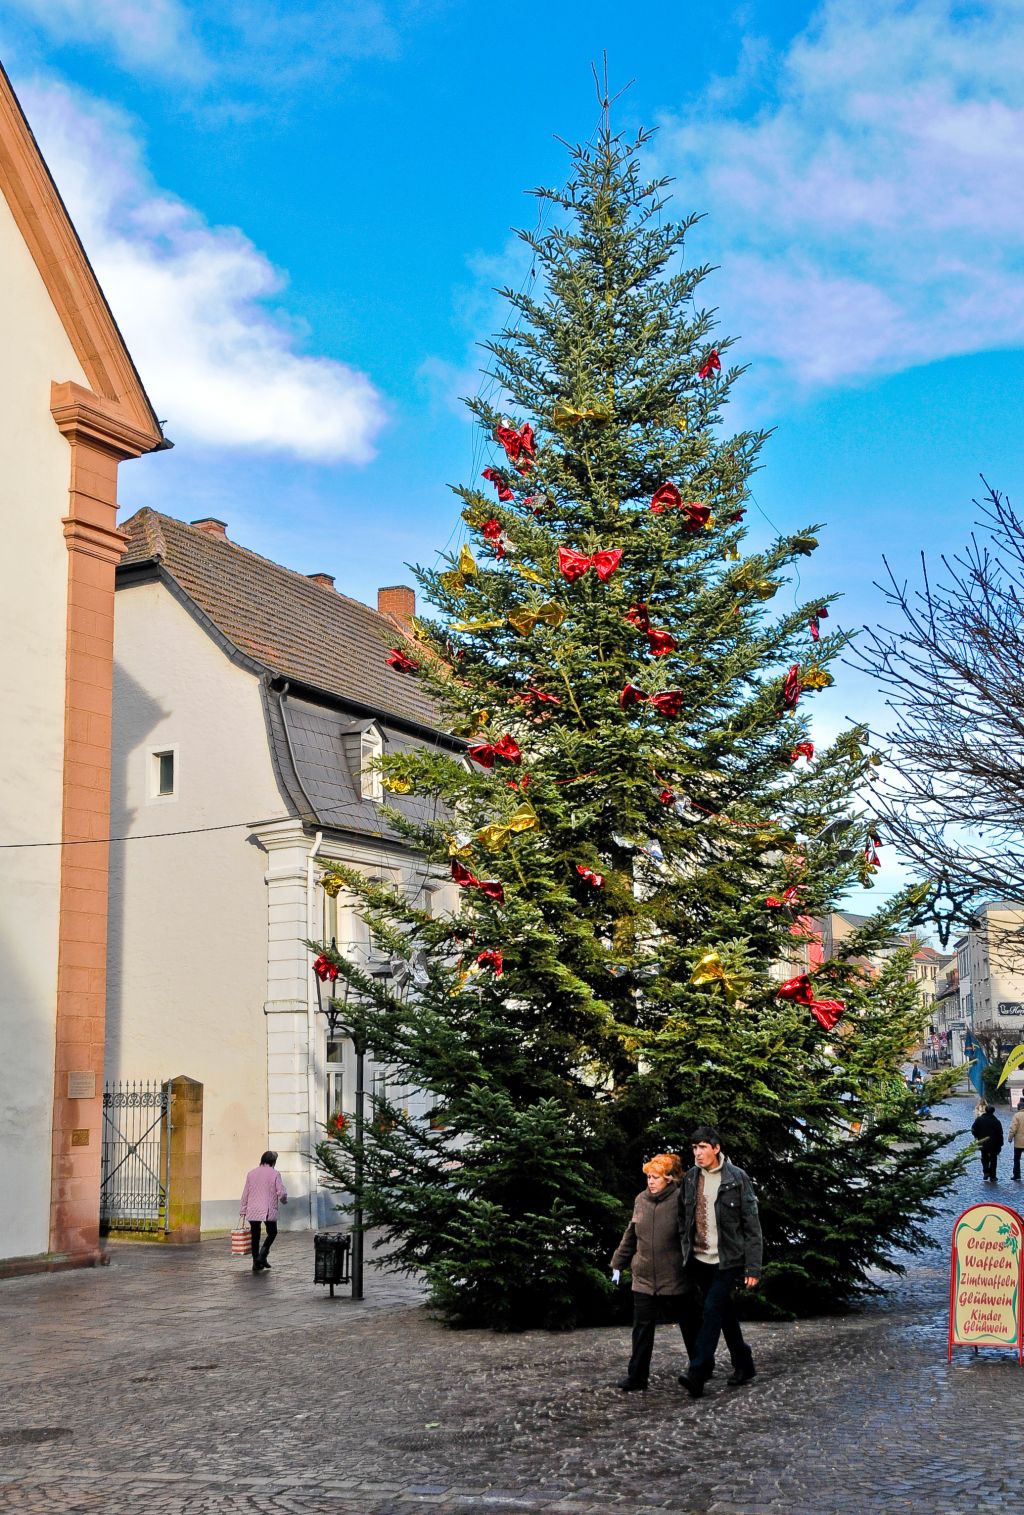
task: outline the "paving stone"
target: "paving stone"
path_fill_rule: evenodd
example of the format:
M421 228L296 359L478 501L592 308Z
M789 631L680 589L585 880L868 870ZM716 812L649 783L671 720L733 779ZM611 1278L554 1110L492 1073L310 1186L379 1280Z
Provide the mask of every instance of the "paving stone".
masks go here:
M370 1273L364 1303L329 1296L312 1284L312 1242L307 1234L281 1233L269 1276L233 1265L225 1238L182 1249L121 1245L108 1269L13 1279L0 1284L0 1349L6 1376L0 1411L0 1509L7 1515L111 1515L142 1508L150 1515L381 1515L502 1515L511 1511L588 1515L659 1510L681 1515L1005 1515L1024 1434L1021 1368L1008 1355L959 1353L946 1364L947 1265L944 1252L913 1259L887 1296L850 1316L749 1327L759 1376L736 1393L713 1380L703 1401L691 1402L674 1381L683 1364L677 1334L659 1332L650 1390L626 1397L611 1388L628 1354L628 1329L509 1335L446 1331L429 1315L416 1282ZM947 1200L934 1232L946 1248L951 1219L976 1198L1014 1202L1021 1188L1002 1182L994 1195L973 1170ZM972 1100L948 1107L959 1128L970 1126Z

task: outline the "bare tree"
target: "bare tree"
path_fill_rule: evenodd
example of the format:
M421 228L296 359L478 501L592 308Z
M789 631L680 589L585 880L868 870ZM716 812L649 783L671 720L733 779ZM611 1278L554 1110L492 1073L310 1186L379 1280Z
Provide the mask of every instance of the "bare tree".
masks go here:
M931 906L941 894L947 917L967 922L972 904L986 898L1024 899L1024 525L1005 497L982 480L987 494L975 504L982 514L963 554L941 558L941 580L934 582L922 553L922 579L915 590L897 579L886 560L887 582L879 585L898 618L896 626L871 629L851 660L873 677L885 694L891 729L872 732L872 745L887 758L875 791L877 814L893 844L912 862L940 882Z

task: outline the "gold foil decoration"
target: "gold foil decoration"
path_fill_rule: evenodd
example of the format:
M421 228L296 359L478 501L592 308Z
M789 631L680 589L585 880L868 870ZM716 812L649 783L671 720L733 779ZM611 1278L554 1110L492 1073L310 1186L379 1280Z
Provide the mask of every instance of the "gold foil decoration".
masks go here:
M567 403L560 402L555 404L552 415L552 423L559 431L568 431L573 429L583 420L591 420L601 423L606 422L610 417L610 410L604 406L578 408Z
M817 691L831 686L835 683L832 675L822 668L812 668L801 674L801 681L804 688Z
M512 612L508 617L508 624L521 635L528 635L539 622L554 629L561 625L567 616L564 608L553 602L546 602L535 611L524 607Z
M513 813L506 824L491 824L480 829L476 834L476 838L488 851L495 852L502 850L513 836L530 831L539 831L540 827L539 819L530 801L524 801Z
M742 975L731 974L727 972L717 951L709 951L702 956L691 974L690 983L696 986L707 984L720 983L728 1001L733 1004L747 982Z
M335 875L326 874L322 876L320 881L325 893L332 898L336 898L340 892L343 886L343 880L339 877Z

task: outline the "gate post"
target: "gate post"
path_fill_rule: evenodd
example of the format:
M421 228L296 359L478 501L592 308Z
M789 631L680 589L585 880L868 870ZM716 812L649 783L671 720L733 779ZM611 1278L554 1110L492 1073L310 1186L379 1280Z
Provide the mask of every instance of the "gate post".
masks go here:
M167 1241L173 1244L197 1243L200 1239L202 1169L203 1102L203 1084L183 1075L168 1081L169 1173L167 1208Z

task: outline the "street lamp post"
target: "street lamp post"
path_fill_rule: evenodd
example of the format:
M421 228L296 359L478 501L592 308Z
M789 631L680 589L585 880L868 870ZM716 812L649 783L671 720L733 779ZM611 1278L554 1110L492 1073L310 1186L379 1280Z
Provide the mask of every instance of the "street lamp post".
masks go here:
M346 978L341 1005L332 995L324 1005L321 984L321 974L314 969L319 1012L325 1015L332 1038L341 1029L352 1043L355 1056L354 1169L354 1189L352 1213L351 1278L351 1298L362 1301L364 1264L362 1191L364 1170L365 1098L365 1063L368 1046L365 1027L359 1014L359 1005L353 996L351 983ZM390 967L371 970L373 978L384 981L391 977ZM337 954L337 942L332 938L331 951Z

